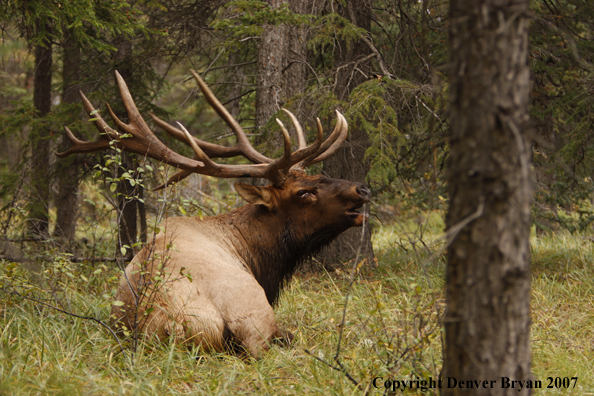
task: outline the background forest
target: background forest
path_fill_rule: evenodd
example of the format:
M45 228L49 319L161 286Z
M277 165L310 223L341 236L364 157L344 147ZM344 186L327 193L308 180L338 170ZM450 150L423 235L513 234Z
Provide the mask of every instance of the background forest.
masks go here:
M449 2L440 0L346 1L217 0L171 1L74 0L65 2L0 0L0 321L0 392L97 394L194 392L208 394L243 393L356 393L369 387L373 377L437 378L441 368L441 318L443 314L443 217L448 205L446 174L448 162ZM242 205L228 181L195 175L161 193L146 191L162 183L174 171L161 163L119 151L57 158L71 146L63 130L67 125L80 140L93 141L99 135L80 104L80 89L103 115L107 101L119 117L126 118L114 80L116 69L123 77L147 122L150 112L170 122L180 121L196 138L232 146L234 135L201 96L188 70L195 69L249 134L255 147L269 156L282 153L280 133L273 118L287 119L282 106L296 114L313 141L317 116L328 134L338 108L349 121L349 139L337 155L308 171L366 183L372 191L370 228L348 232L315 259L282 296L277 309L279 320L297 332L296 346L288 350L276 349L257 364L229 356L208 357L170 345L116 341L105 326L120 267L147 241L166 215L212 216ZM594 389L592 239L594 215L594 3L586 0L533 0L530 7L531 130L534 199L532 207L533 312L533 353L535 377L578 377L580 389ZM155 134L172 149L191 157L191 150L155 127ZM353 269L344 263L357 258Z

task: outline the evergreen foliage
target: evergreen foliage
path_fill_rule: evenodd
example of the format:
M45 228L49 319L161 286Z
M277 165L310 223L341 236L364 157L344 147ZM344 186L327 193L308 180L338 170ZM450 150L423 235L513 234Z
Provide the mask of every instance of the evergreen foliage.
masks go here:
M594 100L591 93L594 86L594 5L587 1L544 1L533 1L532 9L536 16L531 26L531 66L534 78L531 113L535 126L533 142L533 159L535 167L537 188L536 193L536 204L533 209L536 225L547 230L556 223L571 230L585 229L592 223L594 213L590 204L594 190L592 176L593 166L592 115ZM573 214L568 216L562 211L568 211Z

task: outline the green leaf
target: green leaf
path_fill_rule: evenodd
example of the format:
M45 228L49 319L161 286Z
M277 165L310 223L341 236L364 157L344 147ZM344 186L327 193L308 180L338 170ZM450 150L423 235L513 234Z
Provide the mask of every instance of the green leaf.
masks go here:
M116 301L118 300L114 301L113 301L112 305L117 306L123 306L125 305L124 302L120 301Z

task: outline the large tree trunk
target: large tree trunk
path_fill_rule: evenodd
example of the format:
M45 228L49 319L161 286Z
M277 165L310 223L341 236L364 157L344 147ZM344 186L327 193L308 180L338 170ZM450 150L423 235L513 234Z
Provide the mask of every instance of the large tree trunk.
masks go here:
M78 213L78 203L77 194L79 182L79 172L78 170L80 155L74 155L57 162L56 165L57 169L56 176L58 180L58 193L56 199L57 218L54 233L55 236L64 238L71 242L74 238ZM62 102L66 104L71 104L79 102L78 85L80 78L80 68L81 54L80 49L73 36L66 30L66 36L64 41L63 70L63 87ZM62 152L71 146L66 136L62 136L60 144Z
M369 145L369 138L367 133L352 122L349 126L349 137L336 154L324 162L324 172L330 177L346 179L357 182L364 183L370 167L369 161L364 160L365 153ZM336 84L335 93L338 99L346 101L354 88L365 80L365 76L355 70L355 66L369 74L369 64L356 64L354 63L369 54L370 50L361 40L353 45L342 44L338 46L336 58L337 66L341 67L336 76ZM366 259L370 260L374 257L372 245L370 228L367 224L363 229L352 228L343 233L331 244L324 249L318 257L327 265L349 260L355 259L359 251L359 260ZM355 25L369 30L371 21L371 4L365 0L360 2L346 2L346 9L340 8L339 12L351 21Z
M306 77L306 67L305 62L307 50L306 40L307 32L307 27L299 26L289 26L282 24L275 26L270 25L264 26L258 49L258 72L256 92L256 129L262 128L280 108L284 106L287 100L305 90L307 84ZM302 13L306 10L304 2L297 0L284 1L280 0L269 0L268 5L272 8L277 8L287 3L292 11L296 13ZM258 143L263 143L265 139L268 146L273 151L282 147L282 135L277 133L263 135ZM297 112L298 120L302 116Z
M473 395L516 395L519 389L501 387L501 377L523 381L531 379L529 336L530 313L529 276L529 242L531 189L529 145L525 136L528 125L528 108L529 86L527 19L528 0L451 0L451 11L451 118L450 165L448 178L450 206L447 217L447 226L451 242L448 248L447 289L446 297L444 378L453 377L459 380L498 380L497 387L473 389ZM468 392L459 388L443 389L443 395L455 395Z
M274 113L280 108L282 87L282 79L283 59L287 50L286 45L286 32L285 25L280 24L278 25L265 25L260 38L260 42L258 50L258 69L256 93L256 128L258 129L265 125ZM281 0L269 0L268 3L271 8L278 8L285 2Z
M304 92L307 86L307 35L309 30L307 26L298 26L288 25L285 31L285 40L286 48L283 61L283 97L287 99ZM301 0L289 0L289 7L292 12L299 14L305 14L308 12L307 8L308 2ZM300 120L302 114L296 114Z
M29 205L29 223L28 228L30 232L40 235L48 235L49 221L50 176L49 172L50 158L50 133L49 126L41 126L31 133L32 145L32 163L31 180L32 190ZM51 106L52 46L48 41L35 45L35 64L33 101L38 117L43 118L50 112Z

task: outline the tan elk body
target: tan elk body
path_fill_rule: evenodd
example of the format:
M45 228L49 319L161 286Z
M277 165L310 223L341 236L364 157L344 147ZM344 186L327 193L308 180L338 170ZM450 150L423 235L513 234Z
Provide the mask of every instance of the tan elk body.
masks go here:
M117 326L165 339L172 336L180 341L191 342L208 350L222 351L232 339L256 358L268 349L272 340L291 338L290 334L277 327L272 307L285 283L289 280L299 263L350 227L363 225L366 215L356 211L369 200L370 192L364 185L317 175L307 176L303 169L332 155L344 140L347 132L347 121L337 111L337 124L333 133L322 143L322 127L318 121L318 137L312 145L306 146L303 131L293 115L287 111L296 129L299 149L292 153L288 133L280 122L285 142L285 155L273 161L254 150L240 126L228 113L197 74L193 72L201 90L211 105L237 135L236 147L217 146L191 137L185 129L179 130L153 116L156 123L177 138L192 146L196 155L195 159L184 157L168 149L154 136L140 115L122 78L116 73L120 91L130 119L129 126L119 120L107 106L120 131L133 137L123 138L97 115L89 101L81 94L86 110L96 116L95 124L104 134L95 142L81 142L66 128L73 147L58 156L64 156L77 152L99 151L114 145L125 150L149 156L181 168L164 186L196 172L219 177L264 177L273 183L268 187L258 187L240 183L235 184L236 190L249 204L226 214L202 219L190 217L169 218L160 227L161 231L152 243L147 244L128 265L120 281L112 314ZM211 158L231 157L241 154L255 164L230 165L214 163Z

